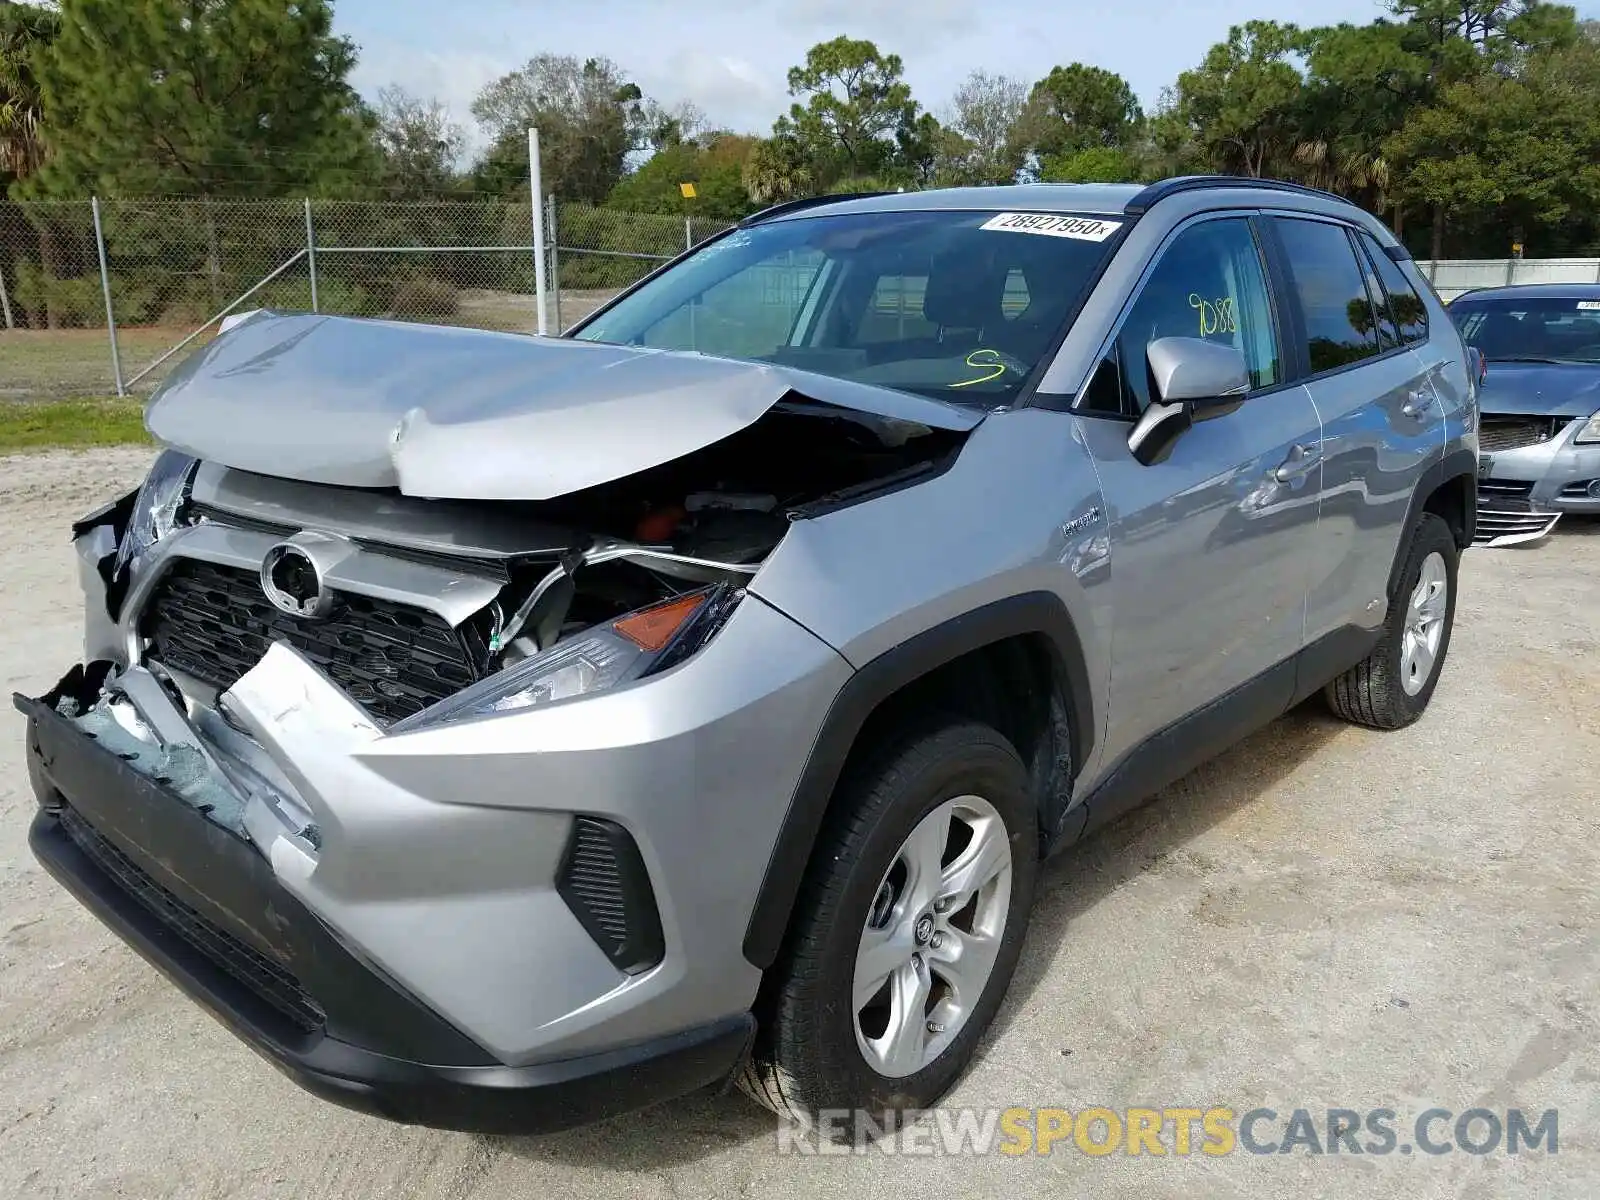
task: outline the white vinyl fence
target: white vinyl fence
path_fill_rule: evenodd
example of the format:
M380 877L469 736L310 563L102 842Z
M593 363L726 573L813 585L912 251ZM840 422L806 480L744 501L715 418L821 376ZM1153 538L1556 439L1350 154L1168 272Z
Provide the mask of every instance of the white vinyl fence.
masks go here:
M1476 288L1503 286L1509 284L1561 283L1600 283L1600 258L1573 258L1569 259L1522 259L1417 261L1417 265L1443 299L1447 301L1464 292Z

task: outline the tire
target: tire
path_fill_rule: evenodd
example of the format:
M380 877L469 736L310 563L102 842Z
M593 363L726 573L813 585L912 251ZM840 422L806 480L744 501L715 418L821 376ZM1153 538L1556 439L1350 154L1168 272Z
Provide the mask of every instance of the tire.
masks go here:
M876 1124L896 1125L903 1111L930 1107L960 1078L1001 1002L1016 966L1032 902L1038 865L1037 818L1023 761L1009 742L990 727L956 718L904 729L842 778L802 889L788 939L757 1006L758 1032L740 1087L758 1102L809 1128L825 1110L864 1112ZM1002 843L1009 851L1009 896L1000 919L998 875L962 909L951 905L938 916L923 901L929 893L907 867L927 841L906 844L913 831L937 831L950 805L958 806L950 830L964 823L971 834L963 849L955 832L939 872L997 856ZM919 1052L883 1051L886 1066L870 1060L860 1037L881 1037L883 1046L910 1045L891 1038L896 980L927 982L930 1016L907 1007L923 1024L927 1046ZM859 955L869 936L891 958L909 944L923 961L898 967L876 1000L858 1012L853 1004ZM944 984L942 955L983 944L973 961L994 954L985 982L958 989ZM962 811L976 796L990 812ZM1000 932L987 939L968 941L985 930ZM940 930L929 934L921 922L932 920ZM951 1005L965 1015L951 1019Z
M1424 513L1413 528L1395 595L1391 599L1381 640L1368 657L1330 683L1324 693L1334 713L1350 722L1380 730L1396 730L1417 721L1428 705L1442 671L1450 643L1457 592L1458 548L1450 526L1436 514ZM1438 636L1424 676L1418 668L1418 656L1408 653L1408 633L1412 633L1420 614L1415 601L1423 595L1425 567L1433 584L1442 566L1444 590L1442 614L1435 598L1428 609L1438 617Z

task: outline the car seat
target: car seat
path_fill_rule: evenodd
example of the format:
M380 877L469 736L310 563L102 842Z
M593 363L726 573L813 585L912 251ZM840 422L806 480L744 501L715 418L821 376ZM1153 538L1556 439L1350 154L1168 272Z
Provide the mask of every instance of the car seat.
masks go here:
M1029 265L1020 263L999 269L1002 306L1007 282L1013 270L1020 270L1029 299L1022 311L1011 317L1005 316L1003 311L991 329L985 329L986 344L1032 367L1043 357L1054 337L1060 332L1073 296L1068 289L1049 286L1049 282L1038 277L1041 270L1036 263L1030 277Z
M962 353L985 345L985 337L1004 322L1002 303L1007 270L996 266L993 258L971 247L940 252L933 257L924 295L923 316L939 330L934 353L946 354Z

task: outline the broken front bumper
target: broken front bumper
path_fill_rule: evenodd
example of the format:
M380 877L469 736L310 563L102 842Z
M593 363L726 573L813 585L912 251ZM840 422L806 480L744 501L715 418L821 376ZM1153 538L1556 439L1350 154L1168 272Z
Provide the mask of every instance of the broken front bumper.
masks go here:
M111 604L106 567L126 518L112 508L80 521L75 541L86 598L85 661L40 701L17 698L30 720L30 755L43 812L35 838L39 857L108 922L312 1090L406 1120L473 1128L551 1128L690 1088L725 1069L748 1024L762 973L744 954L744 936L815 733L852 667L826 643L752 594L695 656L650 678L577 699L445 724L382 728L326 674L286 642L276 642L225 691L164 669L142 635L141 604L169 561L233 561L262 555L239 531L201 524L164 538ZM400 570L438 568L368 557L350 590L382 594ZM540 1099L546 1084L601 1074L624 1064L628 1088L591 1079L568 1099ZM461 603L462 591L431 577L419 591L435 603ZM521 1111L476 1094L532 1090ZM408 1041L413 1022L438 1035Z
M1600 515L1600 444L1578 444L1574 438L1586 422L1572 421L1560 435L1538 444L1481 454L1478 498L1479 514L1476 540L1483 545L1504 546L1540 539L1551 532L1563 514Z
M42 806L30 830L30 847L48 871L123 939L296 1082L330 1101L406 1123L482 1131L545 1131L577 1125L692 1091L729 1075L750 1037L751 1018L734 1017L617 1050L516 1067L506 1066L352 952L279 883L266 859L161 779L145 775L56 711L53 697L15 700L28 719L27 765Z
M539 1130L575 1124L690 1090L728 1072L742 1049L762 971L743 956L743 935L812 738L851 668L833 649L755 597L747 597L714 639L691 660L642 682L576 701L401 734L380 729L326 675L281 642L224 693L206 700L183 691L157 669L104 658L74 669L50 695L16 702L29 719L30 763L42 807L33 839L38 857L103 919L300 1082L327 1097L406 1121L463 1128ZM99 644L91 598L90 652Z

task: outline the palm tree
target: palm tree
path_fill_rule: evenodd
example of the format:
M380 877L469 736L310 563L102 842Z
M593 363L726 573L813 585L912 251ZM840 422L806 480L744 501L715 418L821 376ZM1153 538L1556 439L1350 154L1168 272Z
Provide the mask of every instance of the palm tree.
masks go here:
M742 180L752 201L759 204L775 204L804 195L812 182L811 173L796 145L787 140L775 137L758 142L753 148L742 169Z
M32 5L0 0L0 202L8 181L20 180L35 172L44 160L45 148L41 130L42 98L32 59L37 50L53 38L60 26L57 13ZM14 328L14 317L6 284L6 256L0 256L0 317L6 329ZM41 231L41 253L48 255L52 249L47 235Z
M34 51L54 37L59 20L54 12L31 5L0 1L0 174L23 178L38 168L45 154L41 133L42 100L31 62Z
M1379 212L1384 210L1391 179L1390 165L1380 153L1324 140L1307 140L1296 144L1292 157L1304 170L1305 181L1310 185L1352 197L1369 197L1374 201L1373 210Z

